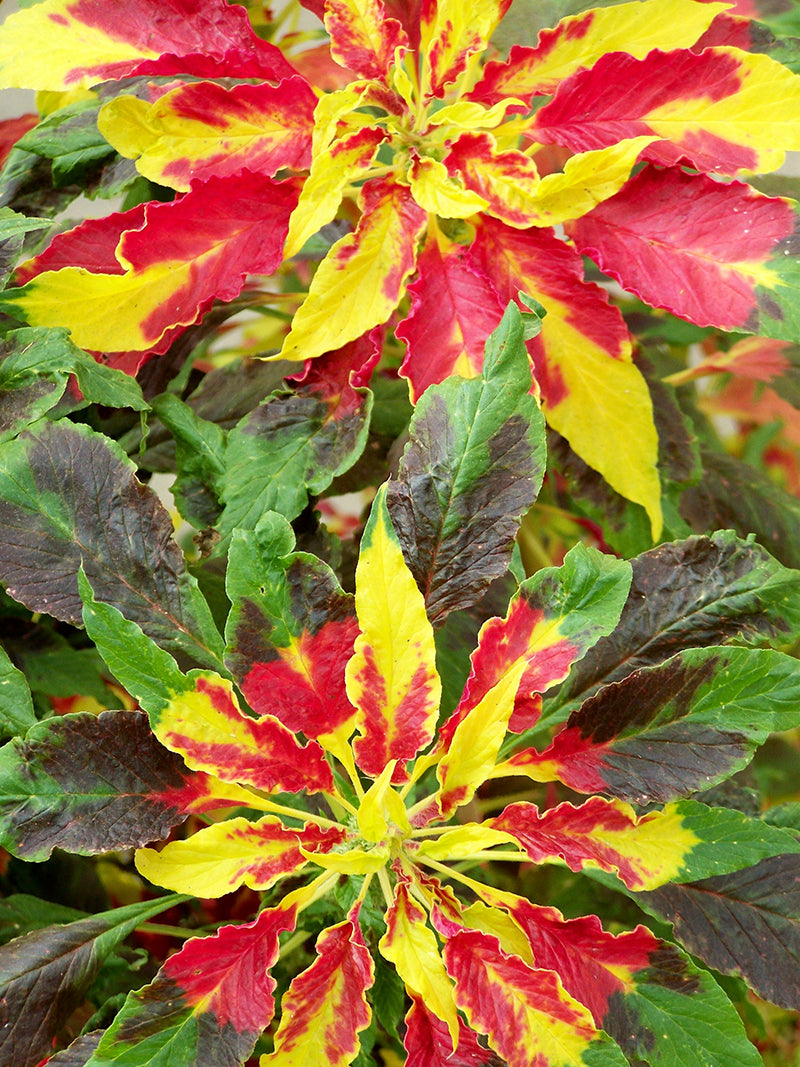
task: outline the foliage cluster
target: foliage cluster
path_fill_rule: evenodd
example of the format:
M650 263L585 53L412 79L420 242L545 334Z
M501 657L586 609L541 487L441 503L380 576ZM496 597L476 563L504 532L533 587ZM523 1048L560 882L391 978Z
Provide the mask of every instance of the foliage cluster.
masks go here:
M0 86L37 89L37 114L0 124L0 1034L0 1067L390 1066L429 1067L745 1067L796 1062L800 1001L800 422L800 188L775 172L800 143L800 9L767 1L307 0L274 16L257 0L31 0L0 29ZM92 202L92 218L76 221L81 196Z

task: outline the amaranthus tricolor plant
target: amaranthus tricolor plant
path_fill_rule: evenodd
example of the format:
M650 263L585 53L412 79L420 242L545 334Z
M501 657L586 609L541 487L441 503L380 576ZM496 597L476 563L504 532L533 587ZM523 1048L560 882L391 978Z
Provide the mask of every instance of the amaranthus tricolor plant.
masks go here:
M26 6L0 29L0 85L36 87L38 114L2 125L0 433L0 729L0 1067L382 1064L421 1067L783 1064L800 1043L793 1009L800 1008L800 817L798 811L800 504L770 477L798 490L795 200L792 180L762 178L800 145L797 21L742 3L648 0L591 8L556 0L552 25L501 51L509 2L323 0L318 31L293 31L290 13L215 0L44 0ZM81 193L118 200L106 218L54 222ZM145 483L154 471L172 475L173 515ZM512 27L542 14L515 0Z

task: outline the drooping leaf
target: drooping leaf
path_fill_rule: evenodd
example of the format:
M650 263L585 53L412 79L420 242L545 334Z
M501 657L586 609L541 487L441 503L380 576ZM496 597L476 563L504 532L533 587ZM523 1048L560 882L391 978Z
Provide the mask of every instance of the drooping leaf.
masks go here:
M232 892L244 885L256 890L266 890L283 877L297 873L307 864L310 854L327 853L344 840L343 830L335 828L322 828L312 821L298 828L287 829L275 816L266 816L255 822L238 817L206 826L186 839L170 841L159 851L146 847L136 852L136 865L140 873L154 884L203 897L216 898Z
M791 201L767 197L740 183L721 184L705 175L687 173L676 168L660 169L651 166L641 170L618 194L566 227L580 252L593 258L603 270L615 277L621 285L654 306L662 307L697 324L795 339L797 330L800 278L787 258L794 253L798 223L795 207Z
M25 676L12 662L4 648L0 647L0 736L5 736L22 734L36 723L30 689Z
M578 793L600 792L640 804L661 803L713 786L745 767L769 734L794 728L800 716L800 675L796 660L774 650L712 647L682 650L664 663L640 669L621 680L605 686L570 715L566 724L542 753L530 748L514 754L502 768L508 773L522 773L540 781L560 780Z
M800 852L800 844L791 833L769 826L732 809L712 808L687 799L639 816L627 802L594 797L579 806L564 802L540 814L534 804L521 802L509 805L501 815L483 824L511 835L536 863L559 857L573 870L594 867L617 874L627 887L640 892L674 881L691 881L744 868L774 854Z
M295 926L295 907L264 909L253 922L242 926L223 926L212 937L194 938L168 959L152 982L129 996L86 1067L113 1064L117 1067L130 1067L145 1062L152 1066L201 1064L233 1065L242 1063L251 1052L260 1033L273 1017L275 981L269 973L279 954L278 934Z
M44 861L55 847L85 855L138 846L165 837L191 813L247 801L246 791L227 787L206 774L189 772L182 760L157 742L142 712L108 711L98 715L79 713L38 722L25 737L0 748L0 843L13 854L30 861Z
M566 921L556 909L539 907L521 898L511 914L529 939L537 966L557 972L569 993L590 1009L597 1027L609 1033L631 1060L637 1058L656 1067L683 1067L688 1061L726 1067L733 1061L758 1067L759 1056L748 1041L734 1008L710 976L694 966L676 947L658 940L644 926L615 936L603 930L596 915Z
M386 490L383 486L376 497L362 540L356 575L356 609L361 633L355 640L354 652L346 667L347 696L358 711L355 724L359 734L353 748L360 767L372 776L379 776L390 761L399 760L393 780L404 781L406 762L431 741L436 725L442 684L436 671L433 632L425 613L424 600L404 560L400 541L386 505Z
M543 473L543 421L530 391L530 370L524 347L522 318L515 307L508 308L499 329L489 338L482 376L466 382L456 378L429 389L419 401L410 429L410 440L402 458L397 480L390 483L386 501L408 564L423 594L429 618L437 624L452 610L471 605L507 567L520 517L536 497Z
M519 290L529 294L546 308L540 335L528 343L534 363L534 375L541 392L544 413L549 425L567 438L575 452L621 494L646 508L655 537L662 526L659 477L656 468L658 444L649 392L641 374L632 362L631 343L619 311L610 305L604 290L584 281L581 257L548 229L517 230L488 217L482 221L471 251L477 266L493 280L502 301L516 300Z
M267 510L276 510L292 520L305 508L309 493L320 494L336 476L353 465L365 446L373 398L359 372L373 365L377 347L365 336L324 357L319 367L313 367L304 381L292 394L272 396L259 406L230 433L225 454L225 471L220 480L220 496L224 507L217 528L226 541L235 528L252 529Z
M245 169L272 177L281 169L301 170L309 166L314 108L318 98L303 77L285 78L279 85L242 83L228 87L212 82L188 82L173 89L151 104L131 95L119 96L105 105L99 119L99 127L106 139L124 156L135 159L137 170L151 181L184 192L189 190L192 182L238 174Z
M646 893L638 894L636 898L646 910L673 924L675 934L688 949L718 971L743 977L759 995L777 1004L797 1010L800 1005L800 859L794 854L770 856L752 867L687 884L667 885Z
M612 1039L596 1029L588 1010L567 993L554 971L531 967L518 957L504 954L496 938L476 930L462 930L447 940L443 953L447 970L455 982L456 999L474 1030L487 1033L490 1045L511 1067L540 1063L544 1067L569 1067L573 1064L603 1064L609 1067L622 1067L627 1062Z
M417 244L427 222L427 214L416 204L407 188L384 179L372 179L363 185L359 198L362 215L356 230L337 241L319 267L312 280L307 297L295 316L280 354L281 358L292 360L309 359L339 348L361 336L389 318L403 295L407 278L415 266Z
M723 642L758 644L773 640L788 645L800 636L800 575L782 566L751 539L743 542L730 529L657 547L632 560L632 586L618 625L612 634L601 639L573 669L570 676L553 701L551 715L573 709L601 686L618 680L642 667L663 662L678 650Z
M69 327L75 343L89 350L110 352L164 350L174 332L194 323L207 311L213 299L232 300L241 290L247 273L272 273L282 259L282 246L300 187L293 178L280 182L245 170L226 179L214 178L197 185L173 203L151 203L105 220L94 220L54 240L47 251L23 267L25 286L2 293L2 308L36 325ZM87 263L77 258L81 248L98 233L103 238L101 272L89 272ZM145 220L138 229L121 229L140 217ZM109 316L105 311L113 300L116 314ZM55 270L57 254L62 261Z
M641 59L655 49L685 48L691 46L707 28L717 13L725 9L722 4L699 4L690 0L648 0L644 2L615 4L609 9L595 9L561 19L555 28L541 30L536 46L513 45L508 62L492 61L488 63L471 96L489 103L508 95L526 99L534 95L553 94L562 81L579 70L589 68L606 53L621 51Z
M800 79L774 60L728 48L709 48L697 54L689 50L653 51L640 60L621 51L601 56L590 70L579 71L560 84L552 100L536 113L529 134L534 140L562 145L575 153L605 147L627 136L655 135L664 139L644 150L645 158L668 166L688 158L696 169L725 175L776 170L782 164L785 152L800 147L797 118L800 102Z
M106 80L147 73L213 74L217 76L258 77L274 82L295 73L278 48L256 37L244 10L220 0L166 0L155 9L151 0L136 0L115 11L79 0L47 0L17 13L6 21L0 51L0 82L1 86L58 90L95 84ZM41 42L34 61L26 53L30 40Z
M680 512L693 529L702 532L710 528L733 528L742 538L754 534L761 545L786 566L800 568L800 503L765 474L741 460L702 448L703 477L697 485L686 490L680 500Z
M80 424L43 422L36 425L5 446L0 461L0 520L7 532L0 550L0 574L10 594L33 610L46 612L66 622L81 623L81 603L77 587L77 571L82 564L100 598L115 602L156 640L205 662L216 662L223 646L207 606L172 536L172 522L155 495L136 480L133 465L115 443Z
M359 1032L369 1025L371 1014L364 992L373 985L374 965L357 921L349 919L321 932L316 948L317 955L312 964L292 981L281 1002L281 1019L275 1034L274 1052L262 1058L260 1067L291 1067L296 1064L326 1063L333 1067L349 1067L359 1049Z
M99 914L64 925L46 927L19 937L0 948L0 1058L16 1067L35 1067L52 1049L52 1040L75 1009L81 1005L88 989L109 953L139 925L168 908L177 901L173 895L143 902Z
M342 729L356 713L345 692L344 672L359 630L352 596L343 592L330 569L314 556L292 552L294 537L286 521L274 514L266 515L251 533L236 532L231 543L226 572L226 587L232 606L226 627L228 646L226 660L248 703L256 713L272 713L289 728L312 738Z
M418 258L418 278L408 286L411 297L411 311L395 332L407 345L408 350L400 372L408 378L413 398L418 401L428 386L439 383L453 373L467 379L478 376L483 366L486 340L502 318L502 307L489 278L471 264L463 248L447 239L438 229L428 238Z

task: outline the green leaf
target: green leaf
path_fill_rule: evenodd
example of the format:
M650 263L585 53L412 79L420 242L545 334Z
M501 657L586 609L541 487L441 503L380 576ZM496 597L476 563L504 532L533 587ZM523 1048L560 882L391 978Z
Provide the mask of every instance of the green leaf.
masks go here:
M201 418L186 404L168 392L156 398L152 405L154 411L175 439L177 476L171 490L182 517L198 529L212 527L218 519L223 506L219 501L219 489L225 470L224 455L227 435L219 426Z
M0 900L0 944L4 944L13 939L24 934L57 923L68 923L85 917L87 913L27 894L17 893Z
M36 862L48 858L55 847L83 856L143 845L164 838L187 817L194 801L204 793L203 780L188 770L180 757L166 749L156 739L143 712L119 710L94 714L80 713L49 719L33 726L24 739L16 739L0 749L0 844L15 856Z
M62 926L49 926L17 938L0 949L0 1062L19 1067L33 1067L52 1050L52 1040L73 1012L80 1004L108 954L142 923L186 898L171 895L106 912Z
M741 976L762 997L787 1008L800 1009L800 856L793 853L769 857L754 865L732 873L686 884L674 884L636 895L636 900L646 911L673 925L675 935L691 952L722 973Z
M410 440L403 455L397 480L389 484L387 505L406 560L425 599L428 616L434 624L440 624L451 611L471 605L507 569L520 519L537 495L544 472L544 419L531 393L530 365L524 343L524 324L518 308L510 304L499 327L488 340L482 377L465 381L456 376L426 390L418 404L409 429Z
M22 734L36 722L29 686L23 673L14 666L4 649L0 645L0 736L6 735Z
M224 508L217 527L226 545L234 528L253 529L266 511L278 511L291 521L305 508L309 494L318 494L328 487L334 478L351 467L365 448L373 398L369 389L351 384L351 377L356 378L367 358L359 341L342 350L317 359L301 385L292 393L279 394L266 400L230 432L225 457L226 472L219 482Z
M23 136L16 144L17 148L51 160L53 179L56 188L82 182L100 161L113 154L114 150L100 133L97 126L97 116L101 103L95 97L74 102L48 115L35 127Z
M25 234L48 228L52 225L49 219L31 218L13 211L7 207L0 207L0 288L4 285L11 274L23 250Z
M172 536L172 522L156 495L137 481L133 465L115 443L79 424L43 421L7 444L0 455L0 520L6 535L0 547L0 578L6 583L9 594L32 610L46 612L65 622L81 623L81 604L77 586L77 571L82 564L99 599L115 603L155 640L208 664L217 664L223 645L208 608Z
M632 560L633 576L630 594L615 632L599 641L576 666L556 696L546 703L542 726L562 719L602 686L619 680L638 668L663 662L680 649L729 642L752 644L779 642L789 645L800 636L800 573L783 566L751 539L741 540L730 530L657 547Z
M680 511L691 527L699 532L709 529L732 528L743 537L753 534L764 547L788 567L800 567L800 502L758 470L730 456L702 450L703 476L699 484L687 490L682 497Z

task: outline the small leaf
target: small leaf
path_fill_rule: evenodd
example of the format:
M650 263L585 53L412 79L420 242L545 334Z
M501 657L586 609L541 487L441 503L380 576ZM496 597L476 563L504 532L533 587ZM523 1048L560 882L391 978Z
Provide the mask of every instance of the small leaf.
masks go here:
M14 666L5 650L0 645L0 736L24 734L27 729L36 723L30 689L24 674Z

